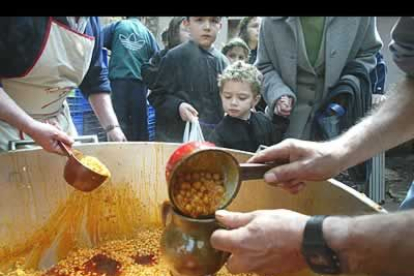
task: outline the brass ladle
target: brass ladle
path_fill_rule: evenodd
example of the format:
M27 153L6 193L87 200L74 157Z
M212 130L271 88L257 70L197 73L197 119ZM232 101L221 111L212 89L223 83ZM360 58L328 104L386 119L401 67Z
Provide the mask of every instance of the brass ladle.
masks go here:
M64 178L68 184L79 190L86 192L92 191L98 187L107 180L110 174L101 174L89 168L83 164L78 160L83 157L83 153L79 151L75 150L70 150L65 144L58 140L58 144L63 152L68 158L64 170Z

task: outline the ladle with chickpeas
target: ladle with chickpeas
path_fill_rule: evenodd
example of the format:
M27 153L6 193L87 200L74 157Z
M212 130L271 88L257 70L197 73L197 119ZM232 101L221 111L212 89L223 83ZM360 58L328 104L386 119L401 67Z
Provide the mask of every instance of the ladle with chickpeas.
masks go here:
M238 193L242 181L263 178L264 173L274 166L267 164L239 163L235 157L231 154L209 142L191 142L183 145L176 150L171 156L167 165L166 175L168 186L169 197L172 204L180 214L194 218L209 218L213 217L216 210L225 208L229 205Z

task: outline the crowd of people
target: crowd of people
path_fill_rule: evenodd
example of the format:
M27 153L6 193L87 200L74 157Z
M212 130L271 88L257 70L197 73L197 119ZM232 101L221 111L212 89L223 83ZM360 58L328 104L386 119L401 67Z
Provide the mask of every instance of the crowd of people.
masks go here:
M414 100L414 17L401 17L393 29L390 50L396 63L408 76L376 110L372 109L374 86L373 72L377 70L382 44L374 17L245 17L240 21L238 37L231 39L221 50L213 46L222 25L222 17L174 17L163 34L164 50L159 46L153 35L138 17L127 18L102 28L97 17L0 17L0 29L3 35L0 41L0 151L7 151L10 142L29 138L48 152L61 153L58 141L70 145L77 134L65 98L74 89L79 88L90 103L110 141L148 141L147 110L150 103L156 110L156 141L182 142L186 122L199 121L205 139L223 147L251 152L255 152L262 146L270 147L255 154L250 162L266 162L282 159L290 163L271 170L264 175L265 181L294 193L301 192L307 180L325 180L368 159L377 153L414 138L414 128L411 122ZM298 271L306 266L322 274L359 273L386 275L413 275L410 259L414 256L414 243L409 238L414 232L414 211L403 211L387 215L356 216L352 218L334 217L311 217L288 210L268 210L248 213L217 212L216 217L228 230L216 230L211 240L214 247L232 253L227 266L232 273L255 272L266 275ZM404 210L414 207L414 185L403 204ZM112 51L108 68L102 55L103 46ZM363 168L358 177L367 179L368 170Z

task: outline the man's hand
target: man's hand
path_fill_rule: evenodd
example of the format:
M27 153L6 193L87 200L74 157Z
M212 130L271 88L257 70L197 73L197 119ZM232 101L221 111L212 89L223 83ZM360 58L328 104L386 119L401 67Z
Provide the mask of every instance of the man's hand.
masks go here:
M107 133L107 137L108 141L123 142L127 141L127 140L123 132L120 127L116 127L114 128L108 132Z
M303 215L289 210L264 210L247 213L237 213L220 210L216 212L216 219L231 230L227 230L219 229L214 232L211 238L211 243L214 248L231 253L227 263L227 267L230 272L235 274L253 272L264 275L274 275L297 272L305 268L307 264L301 253L301 247L303 232L308 216Z
M288 96L282 96L282 97L278 99L275 105L274 112L275 115L286 117L290 116L292 109L293 102L293 98Z
M179 109L180 116L183 121L188 122L186 121L191 121L198 117L198 111L191 105L187 103L184 102L180 104Z
M34 121L31 126L27 133L33 140L45 150L49 152L54 153L63 154L57 142L60 141L69 146L73 144L74 140L64 132L59 129L58 127L51 124L43 123L38 121Z
M247 161L249 162L260 163L278 161L290 162L289 164L278 166L268 171L264 176L264 180L269 184L281 187L292 193L297 193L304 188L304 181L310 180L311 181L325 180L339 174L343 169L339 156L343 153L339 145L335 145L335 141L322 143L318 142L303 141L294 139L287 139L280 143L261 151Z

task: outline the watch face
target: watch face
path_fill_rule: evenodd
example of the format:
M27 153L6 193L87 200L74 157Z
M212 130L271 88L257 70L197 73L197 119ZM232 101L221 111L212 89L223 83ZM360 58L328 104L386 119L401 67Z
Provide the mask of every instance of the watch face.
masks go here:
M309 256L309 261L313 264L319 266L329 266L331 264L329 260L324 257L326 256L319 254L316 253Z

